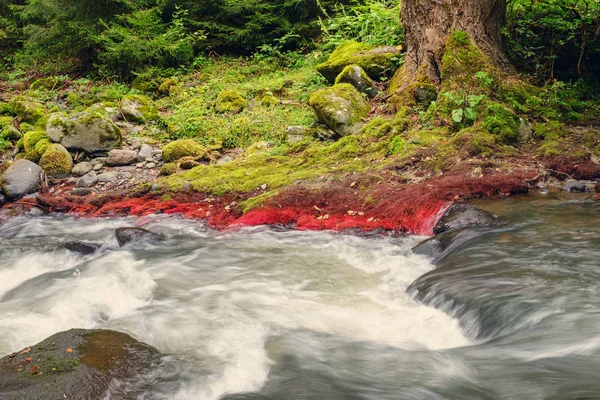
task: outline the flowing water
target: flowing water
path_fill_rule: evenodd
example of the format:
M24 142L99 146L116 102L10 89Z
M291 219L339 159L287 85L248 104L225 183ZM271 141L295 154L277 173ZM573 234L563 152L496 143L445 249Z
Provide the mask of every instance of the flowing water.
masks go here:
M0 354L7 354L37 342L57 332L73 328L104 328L122 331L159 349L165 355L158 370L129 382L115 382L107 399L269 399L273 400L478 399L600 399L600 203L585 196L564 196L518 198L481 204L502 217L503 226L480 232L479 236L457 249L436 268L427 257L412 254L411 249L421 238L363 238L326 233L282 231L260 228L222 233L213 232L197 222L159 216L147 219L78 219L62 216L11 219L0 226ZM115 227L140 226L165 234L169 239L156 243L134 243L118 249L114 235ZM102 243L105 247L94 255L82 256L60 248L70 239Z

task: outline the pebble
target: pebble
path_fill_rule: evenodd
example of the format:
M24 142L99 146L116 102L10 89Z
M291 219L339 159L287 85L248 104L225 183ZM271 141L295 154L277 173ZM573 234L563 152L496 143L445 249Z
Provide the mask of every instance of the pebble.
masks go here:
M98 175L98 181L101 182L112 182L117 179L117 173L113 171L108 172L104 173Z
M151 169L155 167L156 165L155 163L151 162L150 162L146 164L146 168L149 169Z

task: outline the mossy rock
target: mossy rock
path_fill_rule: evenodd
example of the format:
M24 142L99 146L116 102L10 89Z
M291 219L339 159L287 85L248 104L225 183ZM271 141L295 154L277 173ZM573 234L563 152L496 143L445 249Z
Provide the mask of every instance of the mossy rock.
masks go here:
M10 116L0 116L0 130L1 130L7 126L12 125L14 118Z
M54 77L48 77L46 78L41 78L33 82L30 86L29 90L38 90L42 89L47 90L53 90L57 89L64 84L64 80Z
M114 122L117 118L117 115L119 111L117 105L113 102L100 102L94 104L87 108L87 112L96 114L104 116Z
M132 83L131 88L142 92L152 93L157 91L161 83L160 79L154 78L145 77L140 75L141 76L136 77Z
M171 163L165 163L161 168L159 172L159 176L169 176L174 174L177 172L178 168L177 164L173 162L169 162Z
M49 139L45 131L31 131L24 134L23 139L23 145L25 152L30 152L28 151L34 150L38 142L44 139Z
M356 89L351 84L338 84L330 87L322 89L316 92L310 97L309 102L310 106L313 107L318 118L340 136L345 136L356 132L361 128L363 118L367 118L371 109L370 105Z
M138 123L144 123L150 121L157 120L159 115L157 107L153 100L146 96L138 95L127 95L122 100L119 108L122 115L125 120Z
M400 48L387 46L375 47L354 41L347 41L340 44L330 56L328 61L318 65L317 69L330 83L334 83L335 79L347 66L354 65L358 65L373 79L387 78L392 77L397 68L397 60L400 55Z
M159 94L164 95L174 96L180 94L181 90L178 85L178 81L174 78L166 78L160 85L157 90Z
M458 150L465 151L470 156L475 156L479 155L486 156L491 156L499 153L499 147L497 143L497 138L491 133L484 128L480 127L470 127L460 131L454 135L450 142L452 144L456 146Z
M19 125L19 126L22 133L25 133L36 130L34 125L29 124L29 123L24 122ZM36 129L39 130L44 130L44 128L40 129ZM41 117L40 119L42 119Z
M9 102L7 108L10 114L17 116L20 121L35 124L36 121L45 115L44 106L38 102L24 96L14 96Z
M104 397L114 380L126 381L148 372L160 361L158 351L152 347L138 341L123 333L114 331L73 329L55 334L35 345L28 347L26 351L19 351L0 360L0 384L3 398L26 400L55 399L98 399Z
M261 105L269 107L272 106L276 106L280 104L280 102L277 98L272 95L267 95L263 96L260 102L261 102Z
M501 143L511 143L517 141L519 134L519 129L521 122L514 112L505 106L499 103L492 103L487 105L487 108L485 114L486 115L483 121L483 128L498 138Z
M64 178L71 172L73 165L73 161L72 157L66 148L59 144L53 144L48 147L41 157L39 161L40 166L48 176L55 178Z
M35 150L40 156L43 155L50 145L52 145L52 142L48 139L43 139L39 141L38 142L35 146Z
M360 92L371 98L375 97L379 91L373 81L359 65L349 65L343 69L341 73L335 78L335 84L346 83L350 84L356 88Z
M182 140L178 140L165 145L162 150L162 156L164 161L168 163L176 161L184 157L193 157L197 159L204 158L207 154L206 148L195 141L190 139L186 139Z
M34 149L31 150L26 152L23 158L27 160L32 162L37 163L40 161L40 154Z
M21 132L15 127L12 125L7 125L1 129L0 132L0 138L2 138L13 143L14 143L20 140L23 136Z
M16 148L20 150L24 150L24 145L23 138L19 139L15 145Z
M247 106L247 102L237 91L233 90L224 90L219 93L217 98L215 107L217 112L222 113L227 113L240 112Z
M16 159L14 160L17 160L24 159L26 155L26 154L21 152L21 153L16 154L14 158Z
M84 150L87 154L105 153L112 149L117 149L122 147L122 136L120 128L103 115L84 111L68 116L63 113L52 113L47 124L47 134L53 142L59 143L68 149L79 150Z

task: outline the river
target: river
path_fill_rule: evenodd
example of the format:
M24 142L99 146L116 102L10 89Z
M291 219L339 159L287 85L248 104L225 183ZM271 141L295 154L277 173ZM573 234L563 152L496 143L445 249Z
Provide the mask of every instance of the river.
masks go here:
M106 399L267 399L271 400L480 399L600 399L600 203L585 195L547 195L482 202L478 205L501 216L501 226L481 231L436 266L426 257L410 251L423 237L361 237L320 232L301 232L259 228L217 233L194 221L162 216L149 218L87 219L62 216L12 218L0 226L0 355L5 355L69 328L106 328L125 332L159 349L164 355L159 369L126 382L114 382ZM141 226L167 236L166 241L117 246L113 230L125 226ZM87 257L60 248L61 244L74 239L104 244L102 250Z

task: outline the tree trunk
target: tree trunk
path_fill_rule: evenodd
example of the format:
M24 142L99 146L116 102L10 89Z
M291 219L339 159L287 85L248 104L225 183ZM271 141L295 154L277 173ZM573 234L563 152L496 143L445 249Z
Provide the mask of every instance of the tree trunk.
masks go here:
M454 31L463 31L467 33L472 41L489 59L492 63L504 70L510 69L510 64L502 50L501 44L500 29L504 21L506 13L506 0L402 0L402 17L407 47L407 52L405 58L404 73L408 76L412 76L418 71L427 75L432 82L439 85L441 81L441 62L444 51L444 45L448 35Z

